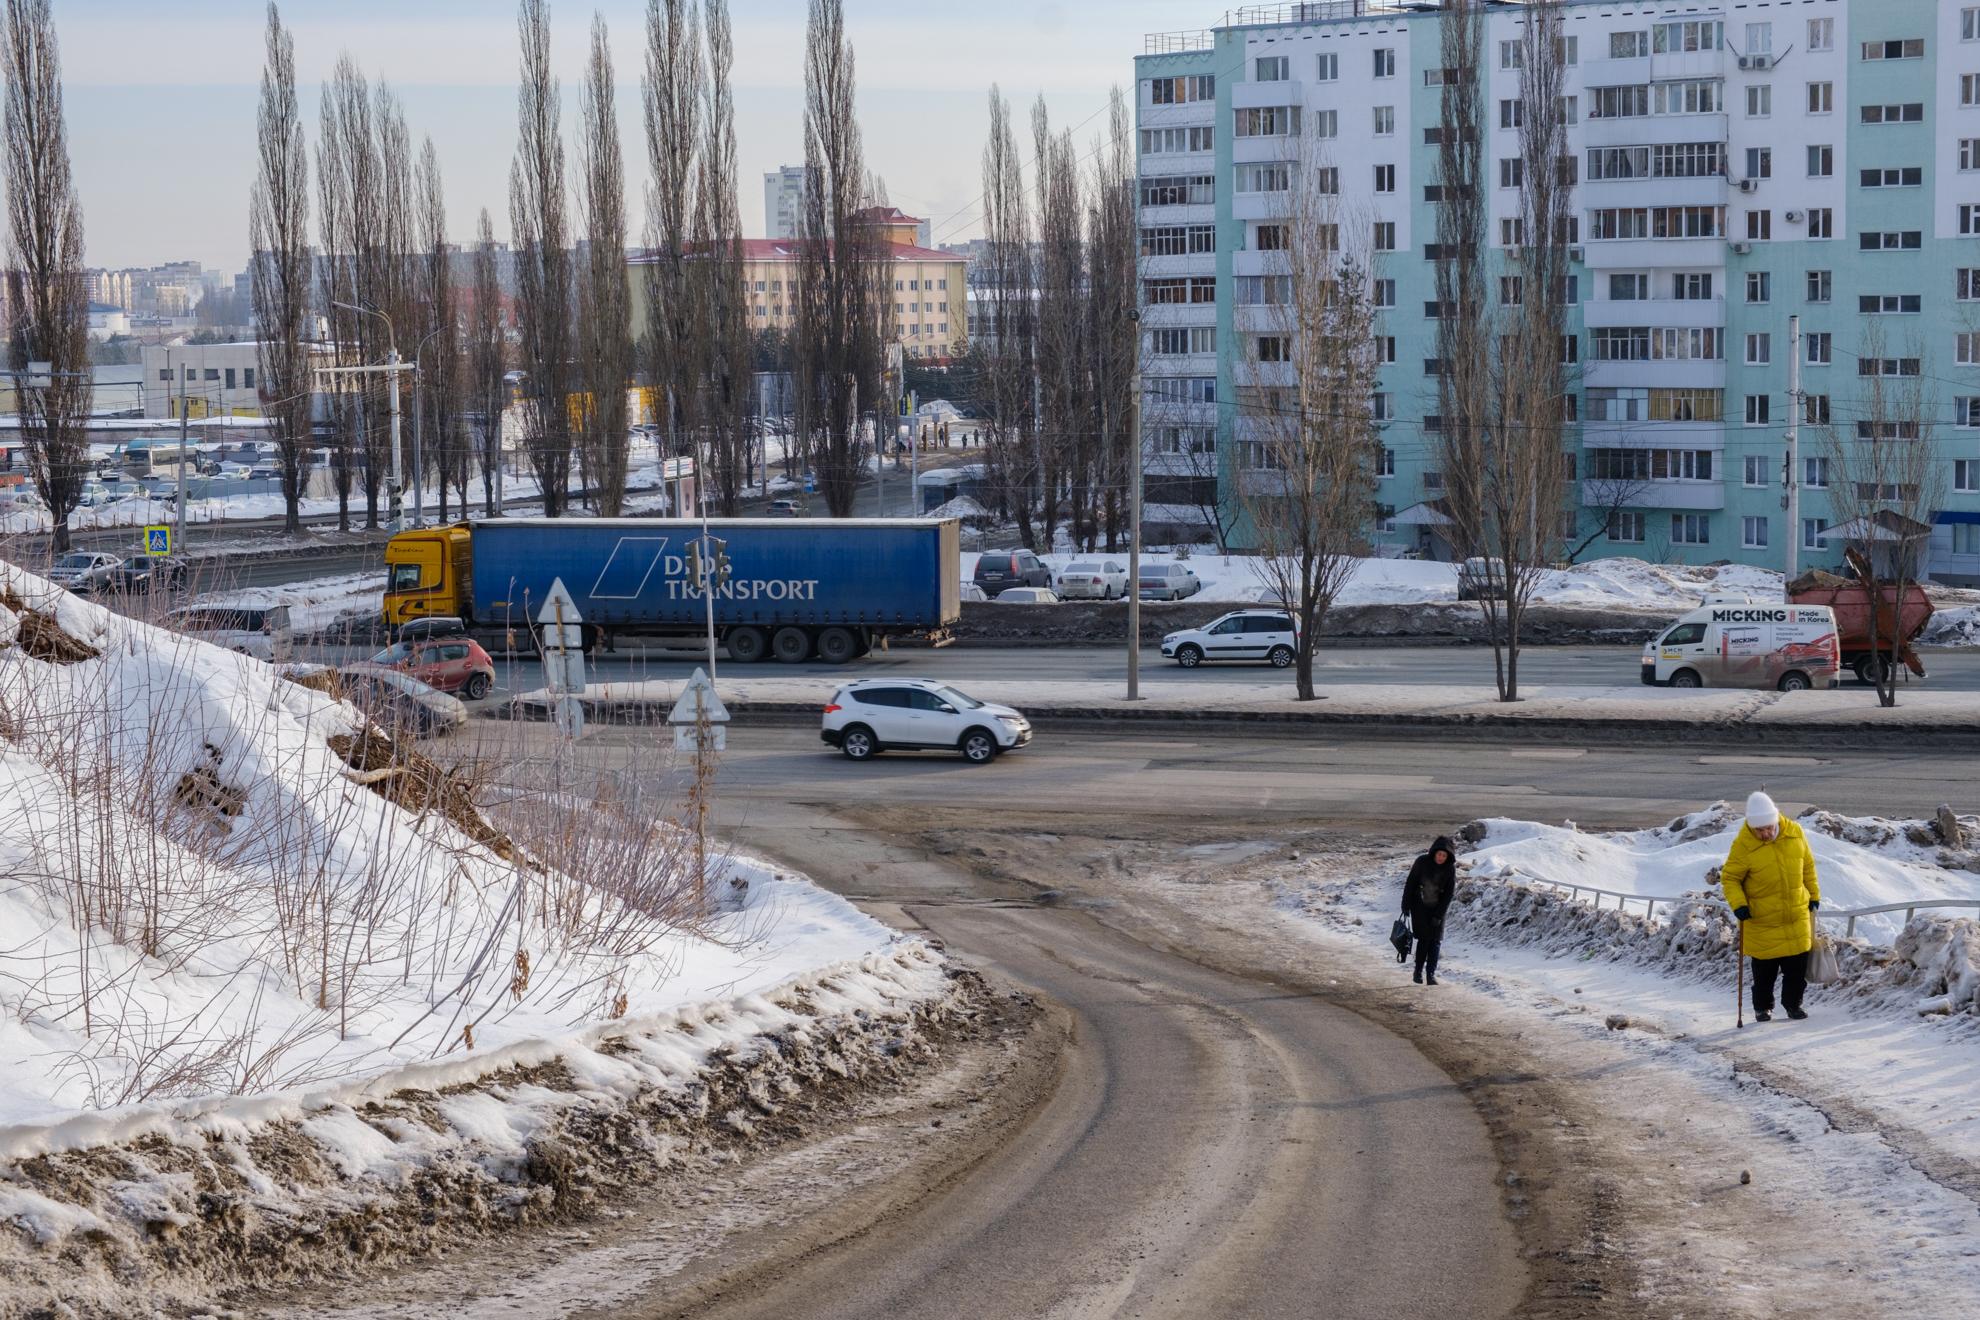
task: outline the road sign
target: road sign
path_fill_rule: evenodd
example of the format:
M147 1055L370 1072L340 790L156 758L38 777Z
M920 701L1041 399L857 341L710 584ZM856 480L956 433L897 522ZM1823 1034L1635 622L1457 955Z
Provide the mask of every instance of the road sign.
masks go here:
M675 730L674 744L677 750L695 751L705 730L707 741L704 750L721 751L726 747L726 725L731 718L704 669L697 668L669 715L668 722Z
M559 576L553 582L537 615L537 622L541 624L570 623L581 623L581 618L574 598Z
M559 577L553 581L537 617L546 691L553 695L553 722L567 738L576 739L583 730L583 710L577 696L585 691L582 619L573 596Z
M171 529L169 525L153 525L144 527L144 553L149 556L162 556L172 553L171 536Z

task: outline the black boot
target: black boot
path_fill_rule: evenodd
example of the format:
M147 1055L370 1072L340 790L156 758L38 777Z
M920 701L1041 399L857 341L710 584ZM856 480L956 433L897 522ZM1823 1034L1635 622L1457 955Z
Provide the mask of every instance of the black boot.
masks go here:
M1429 985L1436 985L1438 982L1434 972L1427 972L1425 978L1425 983Z
M1795 1007L1787 1007L1786 1012L1788 1017L1793 1020L1805 1020L1809 1015L1801 1008L1797 1006Z
M1420 964L1416 966L1413 975L1413 981L1418 984L1422 984L1424 980L1424 974L1422 966Z
M1771 1010L1756 1010L1754 1016L1756 1022L1766 1022L1771 1020Z

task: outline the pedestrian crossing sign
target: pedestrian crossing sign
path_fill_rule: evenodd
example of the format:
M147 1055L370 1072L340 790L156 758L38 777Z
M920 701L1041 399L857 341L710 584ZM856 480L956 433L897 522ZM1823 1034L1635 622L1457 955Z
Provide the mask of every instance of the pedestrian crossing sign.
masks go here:
M144 527L144 552L150 556L163 556L171 553L171 529L169 525L159 525Z

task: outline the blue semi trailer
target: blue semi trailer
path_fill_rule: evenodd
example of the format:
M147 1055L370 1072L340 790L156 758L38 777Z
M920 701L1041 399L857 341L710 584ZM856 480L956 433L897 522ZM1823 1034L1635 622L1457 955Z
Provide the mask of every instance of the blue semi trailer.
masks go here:
M700 521L675 519L500 518L400 533L386 547L385 624L394 629L415 618L458 616L473 630L504 644L532 625L553 582L561 579L574 598L584 623L586 645L623 636L693 639L705 636L707 600L690 571L690 549L703 535ZM850 661L889 637L914 637L942 643L961 613L959 523L952 519L744 519L710 520L709 534L723 543L730 574L714 593L714 624L718 639L735 661L822 659L835 664Z

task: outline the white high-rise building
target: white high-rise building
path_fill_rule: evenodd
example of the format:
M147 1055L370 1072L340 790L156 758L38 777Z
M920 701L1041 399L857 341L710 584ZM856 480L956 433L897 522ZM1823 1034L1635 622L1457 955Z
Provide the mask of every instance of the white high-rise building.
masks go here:
M765 237L772 239L789 239L797 236L803 213L806 167L786 165L764 175L765 207Z

